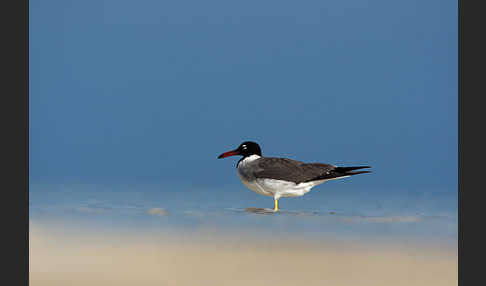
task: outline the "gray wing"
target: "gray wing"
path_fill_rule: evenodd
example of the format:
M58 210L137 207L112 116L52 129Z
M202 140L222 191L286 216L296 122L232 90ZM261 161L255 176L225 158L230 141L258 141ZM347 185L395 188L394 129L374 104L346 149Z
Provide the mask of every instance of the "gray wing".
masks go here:
M255 171L253 173L256 178L265 178L281 180L291 181L297 184L303 182L307 182L320 179L324 179L328 176L330 177L332 171L338 167L329 164L315 163L306 163L285 158L272 158L264 157L255 161L256 165Z

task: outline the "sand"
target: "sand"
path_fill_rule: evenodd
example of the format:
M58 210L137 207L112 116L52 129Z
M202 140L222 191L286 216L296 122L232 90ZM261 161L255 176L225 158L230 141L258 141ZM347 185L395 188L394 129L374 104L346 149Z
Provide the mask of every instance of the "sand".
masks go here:
M121 285L209 285L213 286L224 285L266 285L303 285L307 286L318 285L367 285L372 286L389 285L458 285L457 245L416 241L411 242L403 241L398 242L375 239L362 240L358 237L331 237L305 238L298 235L261 235L257 233L226 233L222 230L198 230L191 232L173 232L162 230L112 230L56 225L32 224L30 234L30 286L67 286L88 285L92 286Z

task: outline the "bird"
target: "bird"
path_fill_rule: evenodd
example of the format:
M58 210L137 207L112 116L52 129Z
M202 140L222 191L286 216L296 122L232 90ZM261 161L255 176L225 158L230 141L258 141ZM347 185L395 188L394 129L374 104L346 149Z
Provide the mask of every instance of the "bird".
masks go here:
M286 158L270 157L266 157L262 156L261 148L256 142L246 141L239 145L236 149L225 152L219 155L218 159L239 155L242 156L236 164L237 174L242 183L248 188L256 193L274 198L274 207L273 212L279 212L278 200L283 197L300 197L307 193L314 187L330 180L338 179L371 172L367 170L363 171L355 171L360 169L371 168L371 166L358 166L340 167L331 164L317 163L307 163Z

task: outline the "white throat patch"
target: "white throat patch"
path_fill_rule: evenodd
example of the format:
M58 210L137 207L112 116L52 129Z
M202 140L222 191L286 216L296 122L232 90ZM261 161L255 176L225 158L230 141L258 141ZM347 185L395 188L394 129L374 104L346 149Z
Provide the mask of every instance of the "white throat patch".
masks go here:
M261 158L261 156L257 155L254 154L244 158L240 161L239 160L238 166L243 166L257 159Z

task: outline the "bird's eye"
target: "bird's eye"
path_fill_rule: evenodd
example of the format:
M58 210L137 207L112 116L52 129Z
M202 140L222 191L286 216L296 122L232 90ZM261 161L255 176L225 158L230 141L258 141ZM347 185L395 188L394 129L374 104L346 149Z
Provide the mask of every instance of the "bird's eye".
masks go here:
M247 148L246 145L242 145L242 149L246 149Z

